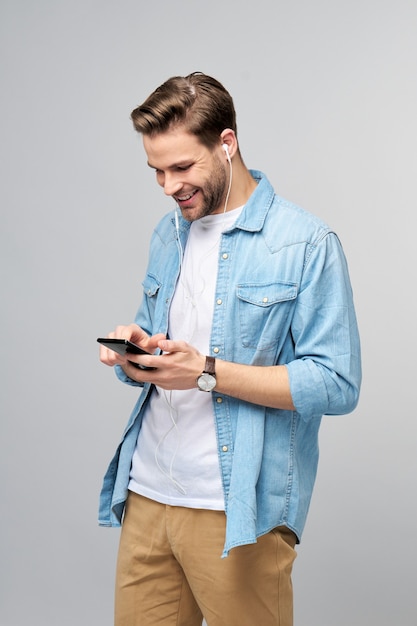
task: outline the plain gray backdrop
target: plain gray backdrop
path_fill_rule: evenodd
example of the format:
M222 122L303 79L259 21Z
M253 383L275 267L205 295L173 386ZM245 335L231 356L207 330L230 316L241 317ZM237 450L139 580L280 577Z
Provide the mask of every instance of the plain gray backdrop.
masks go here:
M241 149L247 166L264 170L279 193L325 219L339 233L348 259L362 338L364 379L360 404L352 415L324 418L321 433L321 458L315 492L294 572L296 626L415 626L417 620L415 585L416 537L416 371L415 236L417 108L417 5L414 0L292 0L259 0L255 2L143 0L0 0L1 106L1 429L0 626L108 626L112 625L114 569L119 531L97 527L97 504L102 478L135 400L136 391L119 384L111 369L99 364L96 337L132 320L139 302L150 233L161 216L172 207L147 167L141 141L130 124L130 111L169 76L201 70L221 80L235 98Z

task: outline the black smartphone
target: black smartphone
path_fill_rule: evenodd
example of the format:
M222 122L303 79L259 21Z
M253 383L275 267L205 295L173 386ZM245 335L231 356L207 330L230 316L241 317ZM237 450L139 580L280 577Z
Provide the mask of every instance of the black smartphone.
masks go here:
M149 355L149 353L144 350L137 345L130 341L125 339L105 338L96 338L99 343L123 356L127 354L138 354ZM157 368L144 366L133 362L129 361L131 364L140 369L149 370L153 370Z

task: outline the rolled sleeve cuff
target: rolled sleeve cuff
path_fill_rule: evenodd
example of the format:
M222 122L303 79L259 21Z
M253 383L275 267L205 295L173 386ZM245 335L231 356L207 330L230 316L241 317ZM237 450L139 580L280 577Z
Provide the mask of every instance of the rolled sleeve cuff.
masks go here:
M291 393L294 406L301 417L306 421L312 418L324 415L328 411L329 405L329 400L326 386L319 368L312 360L306 359L300 359L287 364Z

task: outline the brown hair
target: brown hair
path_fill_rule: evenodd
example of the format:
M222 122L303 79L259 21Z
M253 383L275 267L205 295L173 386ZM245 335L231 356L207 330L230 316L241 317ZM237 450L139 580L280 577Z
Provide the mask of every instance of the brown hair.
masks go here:
M219 141L219 137L224 129L231 128L237 135L236 115L232 98L222 84L215 79L200 72L195 72L185 77L171 77L159 87L146 99L144 103L132 111L131 116L135 128L140 134L149 135L164 132L173 125L180 124L184 125L185 130L199 137L202 143L211 149Z

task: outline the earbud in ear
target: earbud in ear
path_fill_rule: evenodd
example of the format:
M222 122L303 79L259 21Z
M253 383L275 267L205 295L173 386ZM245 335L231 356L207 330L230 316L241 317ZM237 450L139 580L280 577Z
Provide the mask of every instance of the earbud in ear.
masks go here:
M230 157L228 145L224 143L223 145L222 143L222 147L226 154L229 165L231 165L231 159Z

